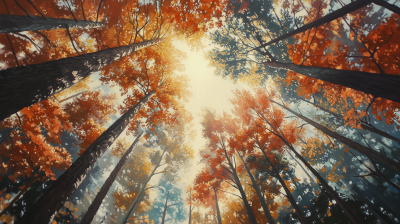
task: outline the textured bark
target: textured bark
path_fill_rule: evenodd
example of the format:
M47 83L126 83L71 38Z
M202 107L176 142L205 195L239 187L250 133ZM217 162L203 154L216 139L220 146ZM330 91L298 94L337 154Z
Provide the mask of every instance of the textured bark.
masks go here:
M392 159L389 158L382 155L375 151L356 142L337 133L310 119L304 116L277 102L271 99L268 99L271 101L280 106L286 110L300 118L308 123L328 136L338 140L364 155L375 160L387 165L398 172L400 172L400 163L397 162Z
M244 205L245 208L248 215L249 220L251 224L257 224L257 221L253 212L253 211L250 206L243 188L241 184L240 180L236 172L236 170L232 163L224 145L224 150L225 156L228 162L229 166L231 170L232 175L234 178L235 183L239 191L243 201Z
M321 175L293 148L286 140L282 138L282 139L286 145L290 148L299 159L313 174L319 181L324 188L332 197L336 202L342 209L343 211L350 220L353 224L358 224L367 223L359 217L356 213L356 211L351 208L337 193L333 188L329 186L329 185Z
M57 211L62 208L62 207L70 195L75 191L91 169L94 164L104 153L118 137L140 110L142 106L148 102L151 97L155 94L155 90L153 90L143 98L116 121L104 132L100 135L92 145L88 147L78 159L57 179L35 203L31 208L27 210L23 217L16 222L18 224L30 223L31 224L45 224L50 223Z
M46 18L35 16L30 17L28 16L6 15L0 15L0 33L6 33L28 31L47 30L56 29L60 29L68 27L74 29L76 28L81 29L86 29L99 28L104 26L101 22L79 20L78 21L66 19L50 18Z
M38 175L32 179L13 199L13 200L8 203L7 207L3 209L0 213L0 217L4 215L8 210L9 208L13 206L14 203L20 199L20 198L29 188L39 177L39 175Z
M168 191L165 204L163 213L162 220L161 224L165 224L165 218L167 213L168 203L169 191Z
M371 3L373 1L371 0L357 0L353 2L352 2L341 8L315 21L307 24L297 29L286 34L280 36L268 42L257 47L257 49L262 48L267 46L278 42L294 35L308 30L309 29L314 28L319 26L337 19L345 15L363 7Z
M294 209L299 218L300 223L304 224L308 224L308 223L303 213L298 206L290 191L286 185L286 184L282 178L280 176L278 168L273 165L268 156L261 145L258 145L260 150L261 150L264 155L265 159L270 165L273 172L283 188L284 188L286 195L290 203Z
M261 203L261 205L264 211L264 213L269 224L275 224L275 221L272 216L267 203L266 202L254 177L247 165L242 156L238 153L237 153L241 160L251 180L253 188L254 188Z
M29 65L11 68L0 71L0 121L1 121L24 108L47 98L52 95L61 91L77 83L81 80L87 77L94 72L99 71L107 65L124 57L139 49L158 43L164 39L155 39L157 40L146 41L130 45L102 50L92 53L47 62L39 64Z
M301 65L296 65L292 63L268 62L264 62L263 64L270 67L291 71L313 78L354 89L372 95L376 97L380 97L391 100L396 102L400 102L400 75L395 75L381 74L357 71L345 70L341 70L329 68L317 67L313 67Z
M384 7L389 10L396 14L400 15L400 8L397 6L393 4L391 4L383 0L373 0L373 3L381 6Z
M127 223L130 216L139 201L140 198L143 193L146 189L146 186L153 176L154 176L155 172L159 167L165 152L166 151L164 151L159 162L155 168L153 169L152 173L151 173L146 181L142 186L138 194L135 198L135 199L130 207L121 223L121 224L125 224Z
M367 130L374 133L391 140L399 143L400 145L400 139L389 134L372 126L365 124L360 121L362 123L360 124L362 129ZM340 115L329 110L328 109L321 106L312 102L302 99L301 100L303 101L311 104L319 109L324 111L325 112L334 116L340 122L344 122L341 115Z
M213 191L214 189L215 200L216 204L217 216L218 224L222 224L221 217L221 215L219 207L218 199L216 190L214 187Z
M119 172L120 171L127 160L130 154L131 153L143 134L143 132L137 136L135 140L132 144L124 154L110 175L107 179L91 204L88 209L84 216L79 223L84 224L90 224L92 221L104 199L115 180Z

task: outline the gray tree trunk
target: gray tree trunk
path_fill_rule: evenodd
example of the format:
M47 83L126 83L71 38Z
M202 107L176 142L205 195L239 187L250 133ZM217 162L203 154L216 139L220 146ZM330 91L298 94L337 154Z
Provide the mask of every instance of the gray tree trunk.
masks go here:
M168 201L169 191L168 191L165 204L163 213L162 220L161 224L165 224L165 219L167 212L168 205Z
M217 217L218 224L222 224L221 217L221 215L219 207L218 199L216 190L214 187L213 191L214 189L215 201L216 203Z
M294 35L303 32L307 31L309 29L314 28L319 26L337 19L345 15L363 7L371 3L374 0L357 0L353 2L352 2L341 8L315 21L307 24L297 29L286 34L280 36L264 44L262 44L255 49L259 49L278 42Z
M251 180L253 188L254 188L261 203L264 213L269 224L275 224L275 221L272 216L267 203L266 202L254 177L247 165L242 156L237 152L237 153L241 160Z
M67 27L74 29L74 28L85 29L99 28L104 26L103 23L99 22L79 20L75 21L75 20L52 18L46 18L35 16L31 16L5 15L0 15L0 33L6 33L28 31L48 30L55 29L62 29Z
M308 223L302 211L301 211L289 189L286 185L286 184L280 175L279 172L278 168L273 164L266 153L263 149L264 147L260 145L257 143L259 147L258 147L262 152L264 155L265 159L270 165L273 172L283 188L284 188L286 195L290 203L294 209L299 218L300 223L304 224L308 224Z
M383 0L373 0L373 3L381 6L384 7L389 10L399 15L400 15L400 8L397 6L393 4L391 4Z
M30 106L55 94L77 83L94 72L99 71L107 65L124 57L139 49L162 42L164 39L156 39L135 44L102 50L96 52L47 62L43 63L11 68L0 71L0 121L1 121L24 108Z
M20 224L28 223L33 224L47 224L51 222L55 215L62 207L72 193L75 191L91 169L94 164L104 153L108 148L114 142L140 110L142 106L146 104L155 93L155 89L143 98L134 106L125 113L104 132L98 137L92 145L88 147L78 159L57 179L23 216L15 223Z
M380 154L374 150L364 146L335 132L330 130L322 125L304 116L277 102L271 99L268 99L271 101L276 104L305 121L311 125L325 134L333 138L338 140L364 155L371 159L372 159L385 164L389 166L398 172L400 172L400 163L393 160ZM297 153L296 151L295 154Z
M135 198L135 199L129 209L126 213L125 217L124 218L121 222L121 224L125 224L127 223L130 216L139 201L140 198L144 191L145 191L146 187L146 186L151 179L155 173L155 172L160 165L165 152L166 151L164 151L159 162L155 168L153 169L152 173L151 173L146 181L142 186L138 194Z
M396 102L400 102L400 85L400 75L394 75L371 73L358 71L346 70L341 70L329 68L317 67L313 67L301 65L296 65L292 63L268 62L264 62L263 64L270 67L291 71L313 78L354 89L372 95L376 97L380 97L391 100Z
M248 215L249 220L251 224L257 224L257 221L254 214L252 209L251 208L247 199L247 197L242 186L239 178L237 174L236 170L231 161L226 150L225 146L224 145L224 150L225 156L227 160L231 170L232 175L234 178L234 180L242 198L244 205L245 208Z
M91 204L88 209L84 216L79 223L84 224L90 224L92 221L104 199L115 180L119 172L120 171L127 160L130 154L131 153L143 134L143 132L137 136L135 140L132 144L124 154L110 175L107 179Z

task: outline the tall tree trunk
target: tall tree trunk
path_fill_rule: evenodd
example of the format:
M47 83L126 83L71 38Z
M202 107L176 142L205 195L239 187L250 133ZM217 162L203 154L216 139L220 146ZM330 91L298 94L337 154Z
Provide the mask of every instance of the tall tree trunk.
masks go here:
M275 224L275 221L272 216L267 204L253 175L247 165L242 156L237 152L237 153L241 160L251 180L253 188L254 188L261 203L261 205L264 211L264 213L269 224Z
M268 99L271 101L285 109L308 123L328 136L329 136L340 141L345 144L369 158L373 158L373 159L389 166L398 172L400 172L400 163L397 162L387 157L383 156L377 152L354 141L339 134L335 132L330 130L322 125L304 116L277 102L271 99Z
M341 198L340 197L335 190L331 187L329 185L321 175L303 158L284 138L281 138L284 143L288 146L306 167L312 172L314 176L316 176L318 180L328 193L329 193L342 209L343 211L350 220L351 222L355 224L359 224L366 223L365 221L361 219L351 207Z
M224 145L224 150L225 156L227 160L231 170L232 175L234 178L234 180L242 198L244 205L245 208L248 215L249 220L251 224L257 224L257 221L249 203L247 199L247 197L242 186L239 178L237 174L236 170L231 161L226 150L225 146Z
M87 77L94 72L99 71L106 66L113 62L118 60L131 53L142 48L162 42L164 39L157 39L130 45L102 50L96 52L42 63L11 68L0 71L0 121L1 121L24 108L30 106L55 94L77 83L81 80Z
M70 96L66 98L59 101L59 103L61 103L73 98L74 98L85 92L86 91L82 91L78 93Z
M286 34L280 36L272 40L257 47L257 49L259 49L280 41L299 33L307 31L309 29L314 28L319 26L337 19L345 15L363 7L371 3L373 1L371 0L357 0L353 2L352 2L341 8L315 21L307 24L297 29Z
M61 18L62 19L54 18L50 18L46 17L46 18L35 16L28 16L6 15L0 15L0 33L7 33L27 31L47 30L56 29L62 29L68 27L74 29L76 28L81 29L86 29L99 28L105 26L100 22L78 20L78 21Z
M219 207L218 199L216 190L214 187L213 191L214 189L214 193L216 205L217 215L218 224L222 224L221 217L221 215Z
M161 224L165 224L165 219L167 212L168 205L168 201L169 191L168 191L165 204L163 213L162 220Z
M373 0L373 3L381 6L384 7L389 10L399 15L400 15L400 8L397 6L393 4L391 4L383 0Z
M28 223L35 224L41 224L50 223L56 213L64 204L70 195L75 191L91 169L94 164L104 153L108 148L114 142L140 110L142 106L148 102L151 97L155 94L155 89L149 93L111 125L108 129L99 136L92 145L88 147L78 159L57 179L23 216L23 217L16 222L18 224Z
M273 172L283 188L284 188L286 195L287 198L294 209L299 218L300 223L304 224L308 224L308 223L303 213L298 206L290 191L286 185L286 184L279 174L279 171L277 167L275 167L275 166L269 158L265 151L264 152L264 147L257 143L258 147L262 152L264 155L265 159L270 165Z
M0 213L0 217L4 215L8 210L9 208L13 206L14 203L20 199L20 198L29 188L39 177L39 175L35 176L30 180L30 181L12 200L12 201L9 202L6 208L3 209Z
M139 201L141 196L146 189L146 186L153 176L154 176L155 172L159 167L163 158L165 151L164 151L159 162L155 168L153 170L146 181L142 186L138 194L135 198L135 199L129 209L126 213L126 214L124 218L121 222L121 224L125 224L127 223L130 216Z
M391 140L399 143L400 145L400 139L389 134L372 126L365 124L360 121L361 125L360 123L362 129L367 130L374 133ZM307 100L301 99L303 101L311 104L321 110L325 112L334 116L340 122L344 122L341 115L338 114L331 111L330 110L319 105Z
M400 86L400 75L395 75L381 74L348 70L340 70L331 68L315 67L301 65L297 65L292 63L270 62L263 62L265 66L291 71L313 78L354 89L374 96L375 97L380 97L391 100L396 102L400 102L400 89L397 87Z
M190 196L189 203L190 201L189 215L189 223L187 224L192 224L192 203L191 190L190 191Z
M135 140L132 144L124 154L110 175L107 179L91 204L88 209L84 216L79 223L84 224L90 224L92 221L104 199L115 180L119 172L122 168L128 158L130 153L131 153L143 134L143 132L137 136Z

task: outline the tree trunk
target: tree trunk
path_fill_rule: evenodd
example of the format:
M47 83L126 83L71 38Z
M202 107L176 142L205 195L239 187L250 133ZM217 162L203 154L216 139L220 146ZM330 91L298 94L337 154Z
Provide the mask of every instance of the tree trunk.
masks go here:
M288 151L287 151L288 153L291 157L301 168L308 177L310 181L313 181L313 179L306 170L300 162Z
M216 190L214 187L213 191L214 189L215 200L216 204L217 216L218 224L222 224L221 217L221 215L219 207L218 199Z
M74 29L76 28L81 29L86 29L99 28L105 26L100 22L78 20L78 21L61 18L62 19L54 18L45 18L37 16L28 16L6 15L0 15L0 33L7 33L27 31L47 30L56 29L62 29L68 27Z
M88 147L78 159L57 179L35 203L31 208L27 210L23 217L16 222L18 224L28 223L35 224L41 224L50 223L56 213L64 204L70 195L74 192L90 170L94 164L104 153L108 148L114 142L140 110L143 105L147 103L150 98L155 94L155 90L153 90L143 98L134 106L125 113L104 132L98 137L92 145Z
M61 103L73 98L76 97L85 92L86 91L81 91L83 92L80 92L76 94L70 96L66 98L59 101L59 103Z
M13 206L14 203L20 199L20 198L29 188L39 177L39 175L35 176L37 177L33 177L33 179L18 193L19 194L15 196L12 201L8 203L7 207L3 209L0 213L0 217L4 215L8 210L9 208Z
M143 134L143 132L137 136L135 140L132 144L124 154L110 175L107 179L91 204L88 209L84 216L79 223L84 224L89 224L91 223L99 208L104 198L107 194L118 174L127 160L129 156L130 152L131 153Z
M261 145L258 145L260 150L261 150L265 157L265 159L270 165L275 176L278 180L284 189L287 197L290 203L294 209L299 218L300 223L304 224L308 224L308 223L303 213L298 206L290 191L286 185L286 184L279 174L279 170L275 167L271 161Z
M192 217L191 219L192 215L192 204L191 191L190 192L190 196L189 203L190 201L189 215L189 223L187 224L192 224Z
M275 224L275 221L272 216L267 203L266 202L253 175L247 165L242 156L237 152L237 153L241 160L251 180L253 188L254 188L261 203L264 213L269 224Z
M300 114L295 112L289 108L271 99L268 99L271 101L285 109L291 113L302 119L308 123L328 136L329 136L338 140L345 144L369 158L373 158L373 159L389 166L398 172L400 172L400 163L397 162L387 157L383 156L377 152L356 142L337 133L333 131L332 131L316 122L315 122L308 118Z
M161 224L165 224L165 219L167 212L168 204L167 206L168 202L169 191L168 191L165 204L163 213L162 220Z
M297 29L286 34L280 36L268 42L257 47L257 49L262 48L285 39L299 33L307 31L309 29L317 27L326 23L330 22L356 10L361 8L371 3L373 1L371 0L357 0L353 2L352 2L337 10L313 22L307 24Z
M400 8L397 6L393 4L391 4L383 0L373 0L373 3L377 5L379 5L386 8L387 9L399 15L400 15Z
M300 160L317 178L321 184L326 190L329 193L342 209L343 211L350 220L353 224L358 224L367 223L359 217L358 216L354 210L341 198L340 197L335 190L331 187L329 185L321 175L293 148L286 140L286 139L282 138L283 142L289 147Z
M87 77L94 72L99 71L106 66L113 62L118 60L131 53L142 48L159 43L162 39L147 41L130 45L102 50L96 52L42 63L11 68L0 71L0 121L1 121L24 108L30 106L55 94L77 83L81 80Z
M245 193L242 186L239 178L236 172L236 170L231 161L226 150L226 149L224 145L224 150L225 156L227 160L231 170L232 175L234 178L234 180L242 198L244 205L245 208L248 215L249 220L251 224L257 224L257 221L253 212L253 211L250 206Z
M400 102L400 89L397 87L400 86L400 75L395 75L381 74L348 70L340 70L331 68L315 67L300 65L296 65L292 63L270 62L263 62L265 66L291 71L313 78L350 88L372 95L375 97L380 97L391 100L396 102Z
M361 125L360 123L362 129L367 130L374 133L391 140L399 143L400 145L400 139L391 135L372 126L365 124L360 121ZM319 105L309 101L302 99L301 100L303 101L311 104L321 110L325 112L334 116L340 122L344 122L342 118L342 116L327 109Z
M146 181L142 186L139 192L128 211L127 212L124 218L121 223L121 224L125 224L127 223L130 216L135 207L139 201L140 198L144 191L145 191L146 187L146 186L153 176L155 172L160 165L164 155L165 151L164 151L159 162L155 168L153 169L152 173L151 173Z

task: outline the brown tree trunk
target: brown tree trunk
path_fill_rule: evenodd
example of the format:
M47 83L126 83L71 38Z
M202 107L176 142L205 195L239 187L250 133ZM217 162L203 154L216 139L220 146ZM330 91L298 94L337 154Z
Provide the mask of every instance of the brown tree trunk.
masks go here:
M151 97L155 94L155 89L149 93L111 125L108 129L99 136L92 145L88 147L78 159L57 179L23 216L23 217L16 222L18 224L28 223L33 224L41 224L50 223L56 213L64 204L70 195L74 192L90 170L94 164L104 153L108 148L114 142L140 110L142 106L148 102Z
M220 211L218 201L217 193L215 188L213 189L214 191L216 205L217 215L218 224L222 224Z
M189 220L188 224L192 224L192 217L191 219L192 215L192 203L191 194L191 190L190 192L190 196L189 203L190 201L189 214Z
M251 180L253 188L254 188L261 203L261 205L264 211L264 213L269 224L275 224L275 221L272 216L267 203L266 202L254 177L247 165L242 156L237 152L237 153L241 160Z
M99 28L105 26L100 22L78 20L78 21L61 18L62 19L54 18L45 18L37 16L28 16L6 15L0 15L0 33L7 33L27 31L47 30L56 29L62 29L66 27L66 26L73 29L86 29Z
M333 131L332 131L316 122L315 122L308 118L275 101L271 99L268 99L271 101L285 109L308 123L328 136L329 136L340 141L345 144L369 158L373 158L375 160L385 164L389 166L398 172L400 172L400 163L397 162L387 157L383 156L377 152L356 142L337 133Z
M298 206L290 191L286 185L284 181L281 177L278 170L271 161L265 151L264 151L262 146L257 143L259 147L260 151L261 150L265 157L265 159L270 165L273 172L283 188L284 188L286 195L290 203L294 209L299 218L300 223L304 224L308 224L308 223L303 213Z
M96 52L42 63L11 68L0 71L0 121L1 121L24 108L46 99L51 96L77 83L81 80L87 77L94 72L99 71L106 66L113 62L118 60L131 53L142 48L162 42L164 39L157 39L130 45L102 50Z
M92 202L87 211L82 219L81 218L80 224L90 224L92 221L104 199L115 180L119 172L122 168L128 158L130 153L131 153L143 134L143 132L137 136L135 140L132 144L124 154L110 175L105 182L100 190L97 194L95 198Z
M269 62L262 63L266 66L295 72L305 76L340 85L372 95L375 97L380 97L391 100L396 102L400 102L400 85L400 75L395 75L381 74L348 70L340 70L331 68L315 67L301 65L297 65L292 63Z
M13 200L8 203L7 207L3 209L0 213L0 217L4 215L10 207L12 207L14 203L20 199L20 198L29 188L39 177L39 175L35 176L37 177L33 177L33 178L13 199Z
M357 0L353 2L352 2L337 10L313 22L307 24L297 29L286 34L280 36L268 42L257 47L257 49L259 49L280 41L299 33L307 31L309 29L314 28L319 26L337 19L345 15L363 7L371 3L373 1L371 0Z

